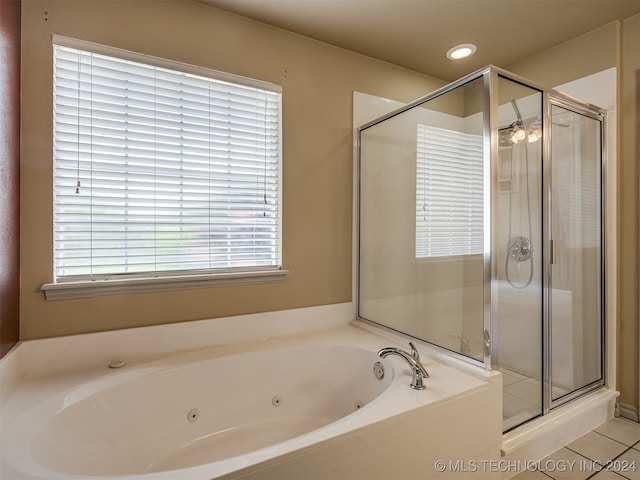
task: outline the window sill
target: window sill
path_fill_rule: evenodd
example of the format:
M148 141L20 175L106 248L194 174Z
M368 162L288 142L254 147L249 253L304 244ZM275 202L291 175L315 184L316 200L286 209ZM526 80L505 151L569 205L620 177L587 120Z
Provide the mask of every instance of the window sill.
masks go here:
M108 295L143 293L223 286L274 283L284 281L288 274L287 270L275 270L251 271L211 274L139 278L80 281L43 284L41 288L45 295L45 300L63 300Z

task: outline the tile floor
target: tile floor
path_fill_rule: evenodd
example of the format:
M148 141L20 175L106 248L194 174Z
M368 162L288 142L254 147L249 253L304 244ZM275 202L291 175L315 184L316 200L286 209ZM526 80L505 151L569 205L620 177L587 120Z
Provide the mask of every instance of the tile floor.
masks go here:
M513 480L565 480L569 479L574 480L592 479L597 480L640 480L640 424L619 417L613 419L562 448L537 463L538 470L523 472L514 477Z
M532 378L504 367L497 368L503 373L503 430L506 431L520 424L541 414L542 406L542 385L540 379ZM553 385L552 390L553 398L558 398L569 391Z
M540 382L521 374L503 367L498 367L503 375L503 430L508 430L534 417L538 416L541 412L541 387Z

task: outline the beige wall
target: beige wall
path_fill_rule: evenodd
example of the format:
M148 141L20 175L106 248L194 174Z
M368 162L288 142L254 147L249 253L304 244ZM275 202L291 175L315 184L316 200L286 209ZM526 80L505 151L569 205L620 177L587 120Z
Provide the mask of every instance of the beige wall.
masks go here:
M22 281L21 338L28 339L343 302L351 301L352 161L352 94L354 90L407 102L442 86L445 82L198 4L189 0L147 1L92 0L40 1L23 2L22 21L23 102L22 107ZM52 61L51 34L58 34L273 82L283 86L283 266L291 272L286 281L278 284L207 288L173 292L107 296L75 300L45 301L39 286L52 280Z
M621 394L620 401L631 406L637 410L639 405L638 391L639 387L638 354L639 330L638 326L640 290L638 261L640 238L638 233L640 209L638 194L640 169L638 165L640 153L640 103L640 14L623 21L621 28L621 54L622 66L619 79L620 90L618 100L621 107L618 116L619 121L618 206L618 295L617 299L618 317L618 385Z
M638 140L640 133L638 118L638 86L640 82L640 15L636 15L622 22L613 22L535 56L507 67L510 70L548 87L562 84L613 67L618 68L617 149L617 202L618 206L617 223L617 298L607 300L617 302L617 387L621 394L619 401L637 414L638 402L638 345L639 341L638 320L639 277L638 262L638 222L639 210L638 187Z
M505 67L510 71L535 82L546 88L550 88L617 66L618 22L613 22L531 57Z

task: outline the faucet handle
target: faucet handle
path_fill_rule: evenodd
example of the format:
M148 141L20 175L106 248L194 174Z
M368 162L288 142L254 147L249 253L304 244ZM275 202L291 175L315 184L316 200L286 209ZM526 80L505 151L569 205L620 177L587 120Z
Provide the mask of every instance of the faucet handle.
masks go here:
M411 356L418 362L420 362L420 356L418 351L415 347L413 343L414 342L409 342L409 346L411 347Z

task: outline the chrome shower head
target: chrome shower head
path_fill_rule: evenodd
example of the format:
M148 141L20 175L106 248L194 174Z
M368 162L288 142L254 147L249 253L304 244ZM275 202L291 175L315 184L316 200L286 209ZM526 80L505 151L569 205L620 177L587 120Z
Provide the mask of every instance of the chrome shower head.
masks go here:
M510 101L510 102L516 115L516 120L509 125L498 130L499 147L510 147L519 141L525 138L525 133L524 131L522 117L515 99Z
M499 146L506 147L512 146L517 143L523 141L526 137L526 132L524 126L519 119L508 126L499 130Z
M501 129L498 132L499 147L509 147L513 146L513 141L512 143L511 138L513 134L511 127L508 127Z

